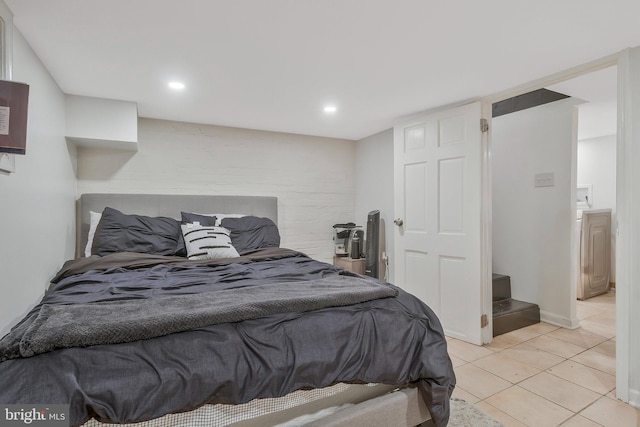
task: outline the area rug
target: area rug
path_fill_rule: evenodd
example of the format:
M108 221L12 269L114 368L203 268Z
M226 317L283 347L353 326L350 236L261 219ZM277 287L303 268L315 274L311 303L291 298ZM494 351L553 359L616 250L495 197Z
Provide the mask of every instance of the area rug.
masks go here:
M450 417L448 427L504 427L504 425L485 414L464 400L453 398L451 401Z

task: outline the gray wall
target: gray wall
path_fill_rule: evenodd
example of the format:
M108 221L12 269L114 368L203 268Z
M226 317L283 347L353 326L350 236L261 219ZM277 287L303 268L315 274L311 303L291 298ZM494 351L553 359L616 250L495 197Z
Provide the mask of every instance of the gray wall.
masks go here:
M393 227L394 197L394 168L393 129L389 129L358 141L356 151L356 218L356 224L366 226L368 212L380 209L381 217L385 224L386 253L389 258L389 273L388 281L393 281L394 253L394 231Z
M27 152L25 156L16 156L16 172L8 175L0 173L0 265L2 276L0 280L0 335L2 335L39 301L50 279L66 260L74 255L75 200L76 186L74 170L75 151L67 146L64 136L65 129L64 98L61 91L17 29L14 28L13 79L30 84L27 142Z

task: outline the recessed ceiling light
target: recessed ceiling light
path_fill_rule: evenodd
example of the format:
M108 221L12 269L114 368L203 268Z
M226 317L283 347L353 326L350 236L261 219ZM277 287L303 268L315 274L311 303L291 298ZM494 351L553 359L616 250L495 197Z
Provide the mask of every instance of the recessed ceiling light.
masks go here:
M178 90L183 89L185 88L185 84L181 82L175 81L173 81L168 83L168 86L173 89Z
M337 110L336 106L330 105L324 107L324 112L327 113L335 113Z

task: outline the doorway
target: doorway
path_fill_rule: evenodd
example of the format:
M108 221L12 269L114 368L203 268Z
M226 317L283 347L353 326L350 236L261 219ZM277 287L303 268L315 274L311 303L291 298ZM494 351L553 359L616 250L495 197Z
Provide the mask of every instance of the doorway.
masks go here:
M493 104L491 147L492 167L493 273L510 278L512 299L539 305L542 321L569 328L580 327L575 307L576 285L578 277L580 232L576 218L583 210L612 209L615 224L617 101L617 67L613 66ZM615 230L611 229L611 256L606 265L615 265ZM577 200L577 187L589 189L588 194L580 194L583 204ZM615 269L606 268L611 271L614 282Z
M617 67L613 66L493 104L492 134L491 139L493 211L493 273L510 276L512 298L540 305L541 320L564 327L576 329L579 325L574 301L578 276L579 234L577 215L584 209L612 209L615 224L617 101ZM585 207L577 204L577 186L590 188ZM615 230L612 230L611 258L607 264L615 266Z
M616 372L615 354L616 318L615 300L616 262L616 231L617 217L616 213L617 135L617 108L618 66L612 66L553 85L551 89L563 92L587 102L578 105L576 165L577 188L576 201L576 232L571 245L578 253L578 264L577 292L578 296L591 296L589 283L593 278L594 261L608 271L609 286L594 290L600 295L577 302L576 315L579 320L580 330L586 339L607 339L608 341L589 349L585 354L585 360L588 365L590 354L596 354L599 361L597 368L611 374ZM610 215L609 245L610 251L609 259L591 259L581 264L580 260L584 258L580 251L585 249L580 240L580 229L585 235L583 212L597 212L601 215Z
M581 272L577 278L579 298L592 296L615 286L616 242L616 175L617 145L617 66L612 66L554 85L550 88L586 101L578 106L576 172L577 184L576 234L572 246L580 251L580 232L583 227L582 212L604 211L600 215L610 216L610 228L607 232L607 243L611 253L608 259L597 259L586 263L583 254L579 254L578 264ZM603 286L591 288L596 283L588 272L593 272L594 264L606 272L607 280L601 281ZM580 266L581 258L584 265Z
M512 241L524 247L535 246L540 258L523 257L521 268L539 271L544 263L543 257L550 254L544 245L549 243L552 251L559 248L565 255L564 261L553 255L549 257L559 264L565 263L569 247L575 251L567 265L576 269L570 275L565 268L552 267L553 273L563 277L565 285L562 289L547 287L522 286L515 283L515 294L540 304L542 320L569 328L576 328L582 325L585 333L602 336L608 339L615 337L615 308L606 315L594 316L589 306L597 307L605 297L607 304L615 303L615 296L610 293L591 304L576 303L577 251L579 234L576 226L577 186L589 187L589 209L612 209L612 282L615 282L615 239L617 120L617 66L610 66L544 88L571 96L569 100L555 101L557 105L540 108L536 111L537 119L532 120L526 137L518 136L516 125L507 138L529 139L524 146L501 147L499 137L504 137L501 119L492 119L491 152L494 183L493 189L494 273L507 274L496 270L510 264L498 259L505 253L513 255L513 249L498 247L509 234ZM553 241L544 238L544 227L528 235L524 230L531 224L540 224L546 218L562 216L561 235L551 232ZM571 151L558 152L556 144L549 147L549 129L560 116L565 124L556 129L556 134L564 133L564 141L575 141ZM510 179L504 187L512 187L522 184L524 189L505 195L500 186L505 176L497 177L495 169L509 156ZM549 205L554 193L571 194L552 211ZM496 239L496 231L505 220L511 223L511 232L504 233ZM549 185L538 185L538 175L550 180ZM576 110L575 116L567 118L569 110ZM547 157L546 162L532 154ZM540 146L532 147L533 144L547 145L546 149ZM567 205L573 206L568 210L572 217L567 216ZM573 125L575 133L567 135ZM565 178L568 173L572 176L570 182ZM526 166L538 162L532 169Z

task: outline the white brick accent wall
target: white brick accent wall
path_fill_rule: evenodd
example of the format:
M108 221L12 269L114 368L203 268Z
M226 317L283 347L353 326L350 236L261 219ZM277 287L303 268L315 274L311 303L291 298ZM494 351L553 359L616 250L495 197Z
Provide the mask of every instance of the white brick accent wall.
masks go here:
M279 224L282 241L281 246L301 251L316 259L331 263L333 251L332 224L355 220L355 169L356 145L354 141L214 126L141 118L138 124L139 151L134 153L78 148L78 194L91 193L146 193L278 196Z

